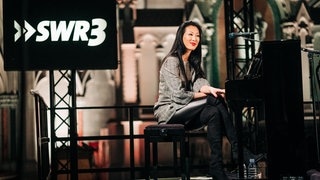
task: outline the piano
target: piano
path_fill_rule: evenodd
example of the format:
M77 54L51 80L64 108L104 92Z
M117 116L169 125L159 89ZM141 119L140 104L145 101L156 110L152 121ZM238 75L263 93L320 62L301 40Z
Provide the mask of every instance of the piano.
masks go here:
M282 179L288 176L305 176L306 169L303 156L305 152L304 147L304 116L303 103L302 82L301 59L301 48L299 40L280 40L278 41L264 41L260 43L262 64L261 76L253 78L247 78L235 80L227 80L225 84L226 94L226 99L231 111L234 115L235 119L235 125L238 132L239 140L239 170L243 173L243 165L242 118L242 110L246 107L255 107L262 108L263 115L265 123L267 163L267 179Z
M226 98L230 107L233 109L244 107L253 107L253 106L261 104L263 100L263 80L260 78L256 79L252 79L236 80L230 80L226 81L225 86L226 94Z

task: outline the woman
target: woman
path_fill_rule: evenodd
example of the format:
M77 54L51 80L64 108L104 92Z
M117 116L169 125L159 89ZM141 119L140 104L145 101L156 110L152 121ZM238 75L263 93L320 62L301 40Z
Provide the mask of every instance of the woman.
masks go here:
M186 21L177 30L176 38L170 51L163 61L160 71L159 92L159 96L154 108L154 112L159 124L164 123L184 124L187 130L200 128L207 125L207 135L211 150L211 156L209 168L209 175L218 180L223 180L228 179L223 169L222 158L222 135L225 130L234 152L237 152L237 139L234 127L224 102L224 98L225 90L223 89L212 87L205 78L205 74L201 68L201 27L196 23L192 21Z

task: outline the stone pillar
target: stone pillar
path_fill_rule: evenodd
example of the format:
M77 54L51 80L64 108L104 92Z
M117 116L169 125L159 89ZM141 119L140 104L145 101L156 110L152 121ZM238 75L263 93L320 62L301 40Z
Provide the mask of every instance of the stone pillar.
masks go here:
M123 81L123 87L122 85L124 101L126 103L137 103L138 91L138 85L137 66L135 54L136 46L135 44L123 44L121 45L122 55L122 63L123 75L122 73Z

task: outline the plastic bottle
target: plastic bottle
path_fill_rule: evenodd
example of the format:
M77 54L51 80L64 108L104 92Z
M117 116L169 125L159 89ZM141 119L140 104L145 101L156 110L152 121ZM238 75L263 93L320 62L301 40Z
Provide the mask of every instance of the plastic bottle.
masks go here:
M253 159L249 159L249 162L247 170L248 172L248 179L255 179L257 176L257 165L255 164L255 160Z
M246 164L245 163L243 164L244 168L244 178L246 179L248 177L248 173Z
M244 174L243 177L244 179L247 179L247 167L245 163L243 164L243 172ZM240 177L240 174L239 174L239 177ZM239 172L240 173L240 172Z

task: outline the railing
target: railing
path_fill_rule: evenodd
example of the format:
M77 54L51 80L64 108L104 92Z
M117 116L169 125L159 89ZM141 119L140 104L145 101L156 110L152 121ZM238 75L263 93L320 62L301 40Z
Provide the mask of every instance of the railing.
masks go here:
M144 109L151 109L154 107L150 105L127 105L125 106L105 106L83 107L79 107L75 108L78 110L101 109L108 109L125 110L127 113L127 121L129 125L129 135L121 134L123 135L111 135L89 136L84 136L78 137L77 141L84 141L107 140L129 140L129 150L130 158L129 162L130 166L128 167L115 167L88 169L79 169L78 172L80 173L97 172L95 173L104 172L118 172L129 171L130 173L130 179L135 179L135 172L138 171L144 172L144 166L140 167L135 166L134 145L135 147L134 140L137 139L143 139L145 135L141 134L135 134L134 131L134 122L138 120L141 121L152 121L157 122L152 118L153 119L147 118L147 119L136 117L135 116L135 111L133 110ZM125 120L120 120L123 121Z
M70 169L74 166L69 164L73 162L67 159L67 164L63 164L58 158L58 148L51 149L51 167L50 169L49 154L48 155L49 140L47 126L47 114L50 109L45 104L40 96L36 93L34 93L36 106L37 136L39 167L38 165L39 178L44 179L49 176L53 179L56 179L60 175L71 175L72 180L72 173L75 172L78 174L85 173L95 173L118 172L130 172L130 179L136 179L136 172L141 172L143 177L144 170L144 166L136 166L134 153L135 145L134 140L144 138L144 134L134 134L135 129L134 122L138 120L143 122L147 121L153 123L157 122L152 118L154 117L140 118L136 110L147 109L152 110L153 106L151 105L145 105L139 106L135 105L119 106L106 106L84 107L76 107L77 110L104 109L112 109L124 111L127 119L122 121L128 122L129 128L129 134L113 135L87 136L78 136L76 141L90 141L113 140L129 140L129 153L130 157L129 162L129 166L113 167L104 167L106 168L98 167L85 169L83 168L75 170ZM68 137L51 137L50 139L51 143L72 141L72 139ZM80 150L64 146L64 153L69 155L68 158L78 152ZM192 138L206 135L203 133L192 133L188 136ZM194 165L193 168L203 169L207 168L207 164L205 165ZM55 107L55 110L64 109ZM58 166L62 166L62 168L58 168ZM167 169L172 168L173 167L167 167Z
M48 128L47 130L48 124L48 120L47 116L48 108L43 99L37 92L31 92L34 97L35 107L36 132L37 138L36 142L37 148L38 168L38 179L46 179L49 175L50 171L49 152L49 145L50 139L48 135Z

